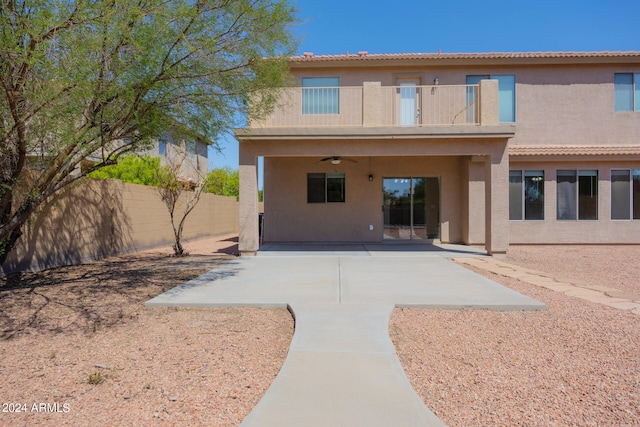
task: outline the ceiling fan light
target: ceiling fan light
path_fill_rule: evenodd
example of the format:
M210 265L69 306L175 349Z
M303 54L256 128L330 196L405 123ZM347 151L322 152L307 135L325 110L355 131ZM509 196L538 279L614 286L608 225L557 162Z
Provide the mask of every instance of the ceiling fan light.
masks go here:
M335 165L339 165L341 163L341 159L337 158L333 158L331 161L332 164Z

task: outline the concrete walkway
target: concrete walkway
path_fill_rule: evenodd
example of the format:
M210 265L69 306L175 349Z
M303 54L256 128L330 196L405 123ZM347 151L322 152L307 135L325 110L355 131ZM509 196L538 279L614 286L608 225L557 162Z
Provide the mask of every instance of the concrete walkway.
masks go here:
M378 426L401 425L439 426L444 425L423 403L413 390L402 369L388 334L388 322L395 306L405 306L447 309L462 308L485 308L497 310L536 310L545 308L544 304L506 288L449 261L445 256L459 256L465 250L424 252L385 255L358 250L332 251L313 250L289 250L251 258L238 258L213 271L169 291L147 302L148 307L167 306L209 307L236 306L289 307L295 318L295 331L287 358L280 372L260 402L243 422L242 426Z

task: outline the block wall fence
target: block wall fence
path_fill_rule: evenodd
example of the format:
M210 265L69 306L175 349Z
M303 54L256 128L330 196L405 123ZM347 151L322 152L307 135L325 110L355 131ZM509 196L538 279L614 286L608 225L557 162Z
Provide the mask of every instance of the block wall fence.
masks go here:
M114 255L172 245L174 238L167 208L154 187L122 183L118 180L87 180L64 190L52 198L43 208L24 228L23 235L1 269L0 273L9 274L16 271L37 271L65 265L73 265ZM238 234L238 203L234 197L219 196L205 193L187 219L183 233L183 241L195 240L201 238Z

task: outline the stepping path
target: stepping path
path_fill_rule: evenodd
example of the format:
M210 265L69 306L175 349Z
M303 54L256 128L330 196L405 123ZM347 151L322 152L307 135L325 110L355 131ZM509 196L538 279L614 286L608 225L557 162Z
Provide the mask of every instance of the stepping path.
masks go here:
M542 310L545 305L476 274L444 258L449 252L382 256L360 253L337 256L333 254L294 256L288 251L286 256L264 256L236 259L200 277L175 288L147 302L148 307L167 306L208 307L237 306L288 307L295 319L295 331L287 358L280 372L259 403L243 422L243 426L378 426L401 425L438 426L444 425L423 403L413 390L403 371L388 333L389 318L396 306L448 309L465 308L481 308L499 310Z
M586 300L591 302L603 304L618 309L631 311L633 314L640 315L640 295L635 294L608 287L593 285L580 285L567 281L557 280L548 276L544 273L534 270L499 261L492 258L465 258L463 259L458 259L457 262L479 268L483 270L508 277L514 278L529 284L546 288L557 292L561 292L566 295Z

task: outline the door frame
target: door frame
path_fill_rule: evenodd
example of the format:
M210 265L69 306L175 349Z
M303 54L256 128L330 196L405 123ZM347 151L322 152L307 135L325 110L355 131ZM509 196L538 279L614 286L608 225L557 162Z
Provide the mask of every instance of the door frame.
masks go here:
M441 238L441 211L442 207L441 202L441 176L424 174L426 175L416 176L411 175L405 176L382 176L382 216L381 220L382 224L381 228L382 234L381 239L383 242L398 241L406 242L410 241L421 242L430 242L439 241ZM404 239L400 238L396 239L389 238L385 238L385 180L389 179L404 180L409 179L410 203L410 210L409 239ZM437 179L438 192L437 193L437 236L434 238L428 238L420 239L414 238L414 183L416 179L428 179L430 178ZM425 228L427 223L426 212L425 214ZM427 202L426 193L425 194L425 204Z
M405 76L397 76L395 79L396 88L395 117L394 123L399 126L420 126L422 123L422 114L423 114L421 90L419 88L422 84L422 79L420 76L412 75L407 75ZM415 112L414 123L403 124L402 121L403 116L402 111L402 86L409 87L415 86Z

